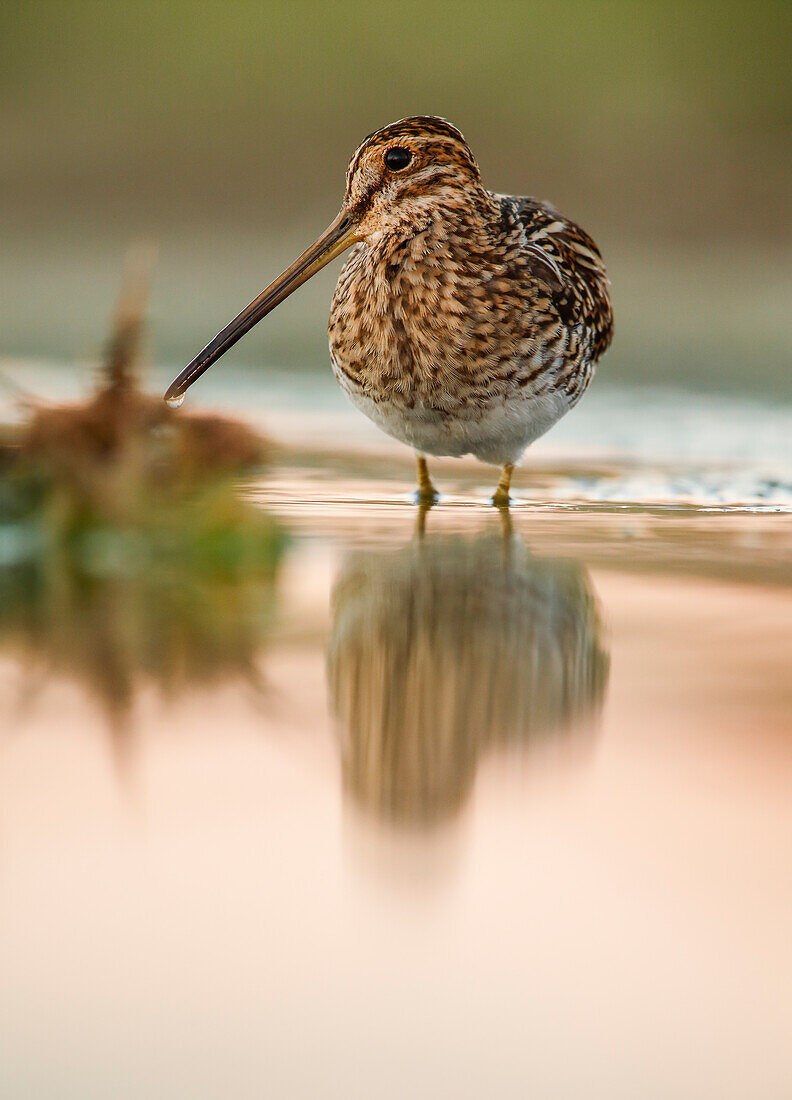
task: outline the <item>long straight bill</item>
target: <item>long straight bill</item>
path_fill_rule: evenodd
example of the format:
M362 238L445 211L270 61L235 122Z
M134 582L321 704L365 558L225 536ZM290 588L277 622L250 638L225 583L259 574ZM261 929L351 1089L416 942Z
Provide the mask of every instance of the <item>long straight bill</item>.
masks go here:
M165 401L178 405L188 388L218 359L266 315L313 275L352 244L359 240L346 213L342 211L318 239L303 253L209 343L179 375L166 391Z

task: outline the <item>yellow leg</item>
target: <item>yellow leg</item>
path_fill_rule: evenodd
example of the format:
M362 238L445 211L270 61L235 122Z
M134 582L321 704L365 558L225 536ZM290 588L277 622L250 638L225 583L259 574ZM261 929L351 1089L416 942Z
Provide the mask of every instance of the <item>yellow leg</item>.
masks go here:
M430 506L436 503L439 498L439 496L431 480L426 460L423 456L417 454L418 490L416 496L417 503L426 506Z
M514 467L512 463L507 463L503 468L500 480L492 499L492 503L499 508L508 508L510 500L510 488Z

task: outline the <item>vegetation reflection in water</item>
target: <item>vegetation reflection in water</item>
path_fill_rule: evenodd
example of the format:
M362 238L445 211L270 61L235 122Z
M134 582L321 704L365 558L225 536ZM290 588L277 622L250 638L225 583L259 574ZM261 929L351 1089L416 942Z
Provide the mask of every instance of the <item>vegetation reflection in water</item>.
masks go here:
M331 704L340 732L345 789L356 804L389 823L422 826L444 821L461 808L470 792L480 756L497 745L528 746L534 739L565 734L596 714L604 698L610 663L602 642L599 616L586 570L575 561L535 557L515 535L503 538L424 537L399 550L358 552L346 560L334 586L328 672Z
M270 621L275 577L285 542L283 530L265 512L239 499L238 476L267 458L265 442L242 423L220 417L178 415L140 389L135 364L142 323L146 281L139 271L123 292L98 389L87 401L70 406L36 407L19 427L6 427L0 439L0 651L16 658L36 683L51 675L75 678L98 700L115 728L124 728L138 685L152 685L165 695L234 676L252 679Z
M130 575L96 576L72 560L51 573L34 561L11 569L0 569L0 650L19 659L31 685L48 676L67 676L82 684L103 709L113 729L124 730L138 686L153 685L166 697L234 677L257 684L256 668L271 619L273 600L273 564L224 578L191 570L168 573L168 569Z

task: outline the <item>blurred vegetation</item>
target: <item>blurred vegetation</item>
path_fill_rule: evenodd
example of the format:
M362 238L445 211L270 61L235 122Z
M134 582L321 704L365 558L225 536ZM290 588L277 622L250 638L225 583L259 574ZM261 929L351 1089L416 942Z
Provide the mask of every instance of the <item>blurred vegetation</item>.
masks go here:
M295 2L144 0L128 6L81 0L43 5L7 0L0 10L3 171L7 183L43 214L55 204L134 214L147 220L203 218L208 212L254 216L262 227L271 226L273 208L295 214L315 202L330 216L342 191L345 162L364 134L394 118L418 112L448 115L463 128L497 189L551 193L580 214L619 231L693 233L700 239L710 232L792 233L785 181L792 162L792 7L786 0L669 2L563 0L555 5L498 0L488 4L340 0L336 3Z
M35 407L21 425L2 430L0 464L0 648L49 673L72 676L86 684L118 727L124 725L138 682L153 683L167 696L188 685L205 685L230 674L252 679L271 615L274 584L285 536L269 515L238 498L237 478L266 459L266 443L244 425L217 417L187 416L167 408L159 397L141 392L134 363L141 329L144 283L138 278L126 285L100 380L93 398L73 406Z
M440 113L462 126L493 189L546 197L584 224L603 247L614 286L618 337L602 371L615 378L768 387L787 393L792 231L792 5L786 0L741 4L733 0L658 0L437 2L267 0L143 0L130 6L92 0L42 4L8 0L0 6L0 165L6 262L13 273L2 303L2 353L67 359L89 350L92 319L105 307L117 250L134 234L154 235L162 244L162 266L153 308L158 357L185 362L333 217L341 197L347 158L364 135L386 122L412 113ZM335 269L321 274L230 354L236 362L327 363L324 322Z
M50 677L68 677L82 686L104 714L112 731L127 732L137 689L152 686L168 701L186 690L202 690L232 679L260 687L259 667L274 613L274 557L271 545L257 567L221 576L198 572L173 560L131 570L119 568L119 547L105 543L79 558L68 557L55 564L32 556L0 569L0 651L15 658L26 672L24 683L43 686ZM128 543L123 548L123 560L129 562ZM4 711L13 699L6 695Z
M344 163L365 133L392 119L419 112L446 114L461 125L497 189L553 195L581 215L620 233L749 233L790 240L792 219L786 188L792 161L792 6L787 2L609 0L605 3L444 2L293 2L146 0L126 6L83 0L43 5L9 0L0 6L3 190L35 206L38 217L63 206L154 222L204 218L221 204L225 216L253 215L263 227L272 226L274 209L296 213L316 203L329 217L342 192Z

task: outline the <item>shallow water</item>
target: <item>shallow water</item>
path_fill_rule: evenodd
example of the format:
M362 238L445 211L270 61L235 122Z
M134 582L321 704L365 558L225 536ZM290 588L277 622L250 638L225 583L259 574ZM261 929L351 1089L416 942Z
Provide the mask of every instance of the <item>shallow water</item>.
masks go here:
M511 527L486 503L494 472L470 462L438 462L433 471L445 496L418 535L409 457L346 412L323 382L277 379L261 388L235 377L235 388L206 390L207 399L262 423L282 442L274 469L243 491L277 516L292 535L272 611L245 640L254 675L233 666L164 701L144 676L121 723L97 696L93 678L54 671L12 637L0 638L0 1052L2 1096L211 1096L786 1097L792 1094L792 940L792 680L792 536L788 410L677 395L598 391L541 444L519 475ZM26 370L29 387L48 371Z

